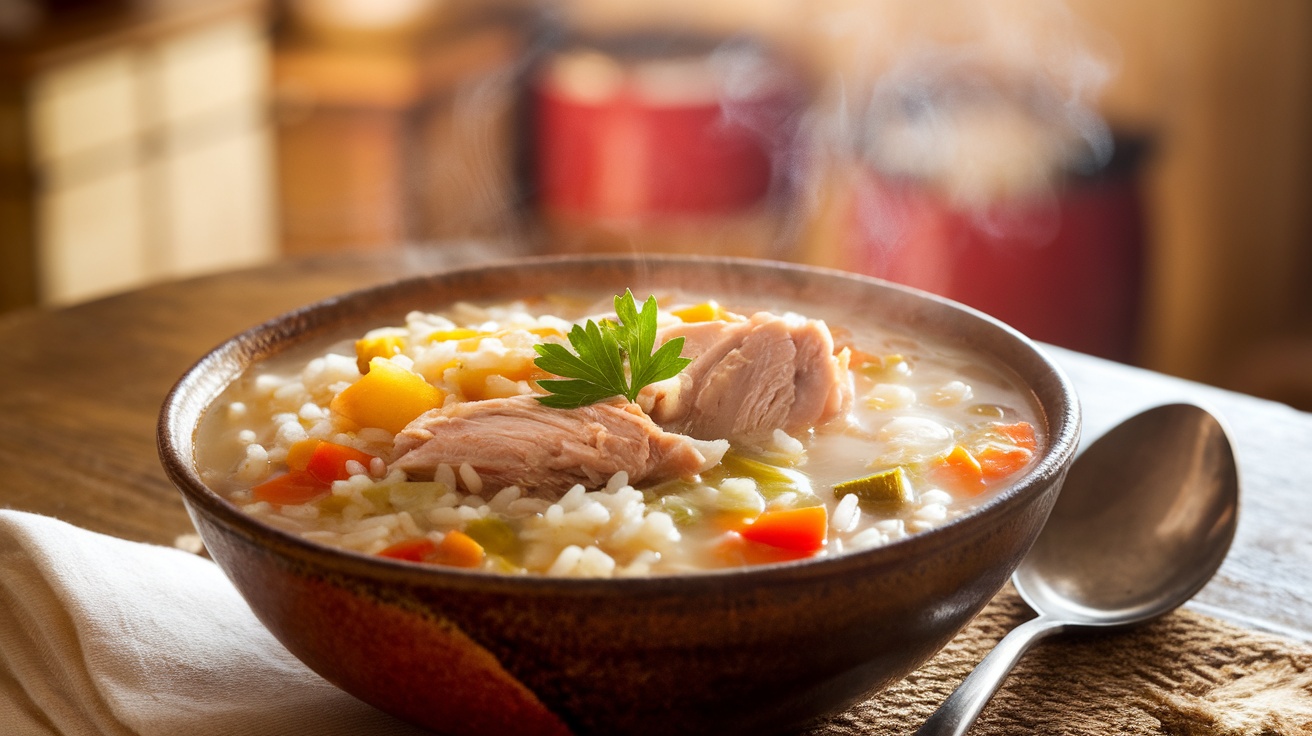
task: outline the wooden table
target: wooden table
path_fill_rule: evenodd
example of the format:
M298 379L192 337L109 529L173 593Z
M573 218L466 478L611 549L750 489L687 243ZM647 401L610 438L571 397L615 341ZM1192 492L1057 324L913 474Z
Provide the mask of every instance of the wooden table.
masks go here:
M0 387L0 506L48 514L90 529L130 539L166 544L193 530L179 498L163 474L156 456L155 423L159 406L172 383L209 348L245 328L284 311L335 293L490 257L486 249L444 247L280 263L274 266L161 285L72 308L14 313L0 319ZM1239 530L1229 557L1214 581L1191 603L1196 609L1246 625L1312 642L1312 415L1281 405L1054 348L1051 352L1077 385L1085 411L1085 439L1095 437L1128 415L1155 404L1181 400L1203 403L1224 418L1235 442L1244 485Z

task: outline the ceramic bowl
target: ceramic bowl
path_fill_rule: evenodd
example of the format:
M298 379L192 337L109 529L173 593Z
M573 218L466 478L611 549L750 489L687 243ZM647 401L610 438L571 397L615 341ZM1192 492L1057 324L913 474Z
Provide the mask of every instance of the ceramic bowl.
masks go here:
M163 405L158 434L162 464L178 488L206 546L265 625L289 650L326 679L374 706L442 734L764 734L785 732L869 697L912 671L947 643L998 591L1034 541L1049 513L1077 445L1080 411L1071 384L1030 340L987 316L936 297L866 277L781 263L715 258L606 256L528 259L417 278L330 299L271 320L216 347L181 378ZM206 486L196 468L194 446L201 417L228 384L255 362L302 345L399 322L410 309L434 310L457 300L486 300L567 290L622 292L626 286L641 294L669 287L718 295L723 302L781 298L821 315L845 311L885 322L894 328L986 354L1013 371L1033 394L1047 440L1038 462L1008 489L945 525L875 549L807 561L681 576L598 580L496 575L391 561L313 544L254 520Z

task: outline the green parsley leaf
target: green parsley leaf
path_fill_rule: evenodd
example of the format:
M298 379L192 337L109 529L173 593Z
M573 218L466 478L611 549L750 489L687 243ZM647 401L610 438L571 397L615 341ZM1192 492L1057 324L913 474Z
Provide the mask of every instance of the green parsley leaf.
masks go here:
M561 344L550 343L534 346L539 356L534 362L536 366L562 378L538 380L538 385L551 393L537 398L542 404L557 408L579 408L619 395L633 402L645 386L675 376L690 363L691 359L680 357L685 338L676 336L654 351L657 328L657 304L654 296L647 298L640 311L631 291L627 290L624 295L615 297L614 303L618 321L603 320L599 323L592 320L572 328L567 337L574 353Z

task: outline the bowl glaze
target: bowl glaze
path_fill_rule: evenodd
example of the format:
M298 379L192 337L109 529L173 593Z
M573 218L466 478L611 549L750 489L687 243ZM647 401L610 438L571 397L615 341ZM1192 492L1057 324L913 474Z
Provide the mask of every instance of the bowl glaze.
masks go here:
M452 734L781 734L871 696L919 666L948 642L1001 587L1034 541L1049 513L1078 443L1079 406L1070 383L1031 341L998 321L940 298L866 277L790 264L721 258L604 256L525 259L407 280L330 299L279 317L220 344L185 374L165 400L157 433L161 459L209 550L261 620L290 651L329 681L379 708L438 732ZM985 354L1013 371L1033 395L1047 440L1038 462L1008 489L946 525L879 548L816 560L683 576L603 580L502 576L374 558L310 543L254 520L206 486L196 468L194 449L200 419L224 388L252 364L297 346L400 321L412 309L433 310L459 300L487 300L566 290L622 292L627 286L639 294L667 287L712 294L726 302L776 299L813 306L817 316L845 309L901 330Z

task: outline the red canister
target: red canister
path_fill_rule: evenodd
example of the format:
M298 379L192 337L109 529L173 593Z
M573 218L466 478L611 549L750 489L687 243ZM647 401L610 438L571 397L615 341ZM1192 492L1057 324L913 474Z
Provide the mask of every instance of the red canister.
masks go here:
M1138 175L1145 145L1142 139L1113 137L1102 123L1034 78L1017 82L954 67L948 75L923 74L892 82L874 98L863 154L863 170L853 188L847 241L841 249L841 265L944 295L996 316L1035 338L1111 359L1134 362L1137 347L1145 222Z
M675 251L696 248L734 252L756 249L743 239L763 234L796 173L795 141L803 99L796 77L758 45L683 37L644 36L575 44L553 55L544 65L533 87L533 176L537 206L551 229L554 250L650 249ZM728 232L737 229L737 236L726 240Z

